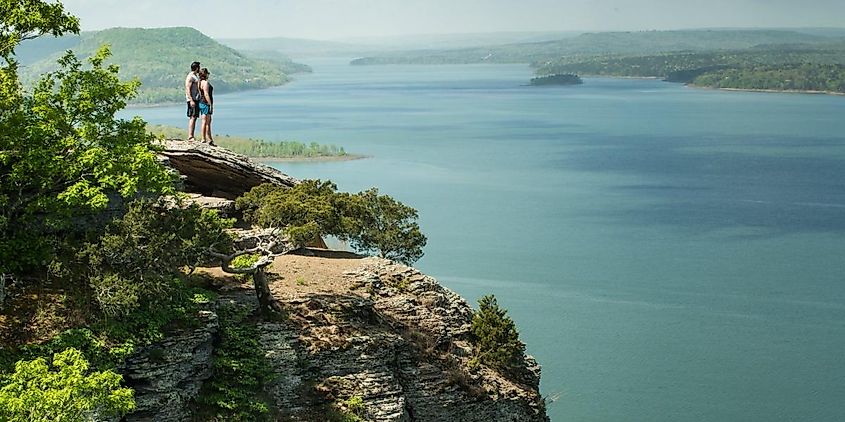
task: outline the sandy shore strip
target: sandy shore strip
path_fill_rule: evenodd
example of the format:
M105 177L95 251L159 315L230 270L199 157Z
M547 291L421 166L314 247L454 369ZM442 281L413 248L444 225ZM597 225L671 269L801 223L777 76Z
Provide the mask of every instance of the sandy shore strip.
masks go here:
M249 157L254 160L266 164L293 162L325 162L348 161L372 158L372 156L351 154L340 156L329 156L307 157Z
M845 96L845 93L833 91L796 90L787 90L765 89L737 88L720 88L705 86L701 86L690 84L686 84L687 87L697 89L721 91L746 92L771 93L799 94L816 95L824 95Z

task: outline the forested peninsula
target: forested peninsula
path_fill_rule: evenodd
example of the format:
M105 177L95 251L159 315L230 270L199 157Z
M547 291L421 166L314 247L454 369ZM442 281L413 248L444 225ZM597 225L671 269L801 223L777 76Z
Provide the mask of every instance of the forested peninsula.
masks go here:
M760 90L845 93L845 43L830 43L821 45L769 45L741 50L693 53L689 52L640 56L599 56L588 59L564 57L543 63L534 63L538 76L565 72L576 72L582 75L625 77L652 77L701 87Z
M25 42L20 47L22 60L21 73L23 79L31 84L42 74L56 68L56 60L68 49L72 49L78 58L88 57L94 54L101 45L108 44L112 54L107 63L120 64L120 76L125 79L136 78L141 82L137 95L129 101L133 104L154 104L184 101L184 79L193 60L199 61L210 70L212 82L216 93L223 93L277 86L289 82L291 74L312 71L308 66L294 62L277 52L242 52L223 45L193 28L114 28L95 32L86 32L57 39L43 38Z

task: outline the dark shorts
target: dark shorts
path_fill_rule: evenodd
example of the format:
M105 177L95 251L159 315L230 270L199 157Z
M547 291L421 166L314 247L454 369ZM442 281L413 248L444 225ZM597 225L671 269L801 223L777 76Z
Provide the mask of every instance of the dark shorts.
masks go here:
M192 107L190 102L186 102L187 104L187 117L191 118L194 117L199 117L200 115L199 105L198 102L195 102L193 107Z

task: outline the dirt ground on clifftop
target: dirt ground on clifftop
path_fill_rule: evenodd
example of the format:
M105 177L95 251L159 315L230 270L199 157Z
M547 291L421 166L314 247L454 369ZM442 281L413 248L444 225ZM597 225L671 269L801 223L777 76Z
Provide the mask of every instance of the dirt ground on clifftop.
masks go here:
M345 274L359 268L365 264L367 258L344 252L312 249L308 251L308 255L298 254L290 254L277 257L267 271L270 288L274 296L280 300L290 299L312 293L325 294L357 294L352 290L353 284ZM253 289L251 278L245 277L242 282L231 275L223 273L219 268L208 268L201 271L216 278L224 283L223 290L237 288Z

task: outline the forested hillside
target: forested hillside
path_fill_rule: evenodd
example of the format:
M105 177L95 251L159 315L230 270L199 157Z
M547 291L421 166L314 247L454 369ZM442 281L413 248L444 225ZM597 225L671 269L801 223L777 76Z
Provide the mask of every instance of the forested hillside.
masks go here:
M45 41L40 44L30 44L35 51L24 48L19 55L32 58L32 54L53 52L58 45L72 49L78 57L89 57L103 44L110 44L112 53L109 63L119 63L121 78L138 78L142 84L134 103L157 103L184 100L183 81L191 62L197 60L210 69L212 82L217 93L269 87L283 84L289 80L288 74L310 70L305 66L296 64L276 53L243 53L221 44L192 28L163 28L157 29L115 28L101 31L81 33L76 44L68 46L60 39L51 44ZM61 53L54 53L23 68L24 78L31 81L39 75L56 67L55 61ZM255 56L264 54L264 59Z
M640 56L598 56L587 59L583 58L562 57L537 67L537 75L550 75L564 73L577 73L583 75L630 77L657 77L673 82L690 83L697 86L743 89L845 92L845 42L816 45L762 45L750 49L714 52L681 53Z

